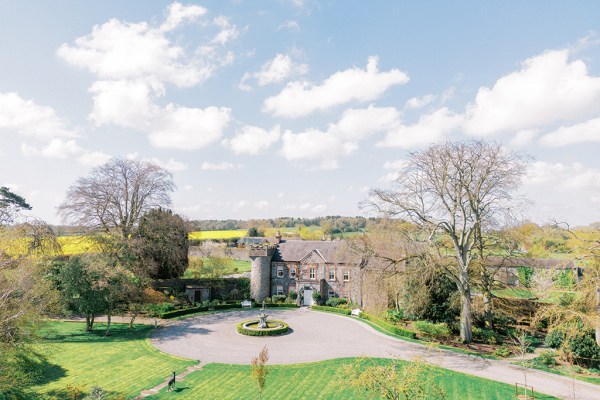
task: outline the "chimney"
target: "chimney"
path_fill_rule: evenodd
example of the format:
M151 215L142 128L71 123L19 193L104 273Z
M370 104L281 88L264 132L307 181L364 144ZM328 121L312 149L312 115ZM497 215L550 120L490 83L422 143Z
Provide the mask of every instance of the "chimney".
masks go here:
M281 243L281 239L282 237L280 231L278 230L276 235L275 238L275 244L277 244Z

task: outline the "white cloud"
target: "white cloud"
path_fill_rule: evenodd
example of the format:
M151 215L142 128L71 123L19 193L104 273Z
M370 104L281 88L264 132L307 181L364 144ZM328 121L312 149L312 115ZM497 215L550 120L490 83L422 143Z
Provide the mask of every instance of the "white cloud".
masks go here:
M220 28L220 32L213 38L212 42L217 44L223 45L232 40L238 37L239 33L236 26L231 24L227 18L223 16L219 16L214 19L214 24Z
M569 50L549 51L524 61L521 70L509 74L497 80L492 88L483 87L479 89L475 102L467 106L464 127L467 133L484 136L503 132L545 127L557 122L578 120L597 112L600 107L600 78L589 75L586 65L582 60L569 61Z
M104 164L110 160L113 157L103 152L97 151L85 151L82 155L78 157L78 161L83 165L90 167L95 167Z
M335 73L329 77L320 85L314 85L308 82L297 81L288 83L284 89L277 95L266 99L263 104L263 111L278 116L294 118L304 116L318 110L323 110L353 101L364 102L372 101L378 98L390 88L395 85L403 84L408 82L408 76L399 70L393 69L387 72L380 72L377 65L378 61L377 57L370 57L365 70L356 67Z
M214 60L189 55L183 47L172 44L167 35L184 22L193 20L202 15L201 7L191 6L171 5L166 19L163 25L156 27L145 22L131 23L112 19L101 25L94 26L90 34L77 38L74 44L62 44L57 51L57 55L73 66L87 69L102 80L147 78L174 84L181 87L192 86L208 78L216 66Z
M419 109L424 107L430 104L436 100L437 96L436 96L432 94L429 94L424 96L418 97L413 97L408 100L405 105L405 108L410 109Z
M18 93L11 92L9 93L0 93L0 130L5 130L17 133L24 136L34 137L38 139L45 140L58 137L73 137L78 136L76 132L67 128L66 123L62 118L58 117L54 109L48 106L38 105L32 100L25 100Z
M285 22L278 26L278 30L284 29L288 29L294 31L299 31L300 29L299 23L297 21L293 20L286 20Z
M517 148L523 148L530 145L538 134L540 130L534 129L525 129L517 132L510 142L510 146Z
M279 140L281 135L279 126L277 125L269 131L255 126L245 126L231 139L226 139L222 141L223 145L231 149L236 154L247 154L256 155L268 149Z
M576 162L571 164L557 163L550 163L542 161L538 161L531 164L524 179L524 184L529 185L539 185L543 186L550 185L556 188L581 189L592 189L597 190L600 186L600 170L584 166L583 164Z
M164 162L156 158L152 158L150 161L155 164L171 172L175 172L182 171L187 169L187 165L184 163L175 160L171 158L168 161Z
M541 144L548 147L556 147L579 143L586 142L600 142L600 117L569 126L559 128L543 136L540 140Z
M285 132L282 137L283 144L280 153L289 161L317 161L318 165L311 162L310 169L338 169L338 158L349 155L358 149L360 140L379 132L386 132L392 130L399 124L400 114L394 107L376 107L372 106L361 109L349 109L343 112L337 123L329 125L327 130L309 129L300 133Z
M259 210L264 210L268 208L270 204L269 203L268 201L262 200L261 201L257 201L254 205L255 208Z
M180 3L175 2L168 7L165 20L160 27L160 30L166 32L173 30L187 21L194 21L207 13L206 9L200 6L190 5L185 6Z
M244 165L240 164L236 164L225 162L215 163L207 162L203 162L201 166L201 170L219 170L221 171L236 170L244 168Z
M95 106L88 117L98 125L112 124L144 132L148 135L152 145L160 148L197 149L219 140L231 117L229 109L213 107L201 108L185 107L173 104L160 106L155 103L165 95L166 85L170 84L180 87L190 87L198 84L210 77L216 68L232 63L233 53L219 48L237 35L237 28L224 17L217 17L211 22L200 25L205 29L217 26L218 32L211 42L202 44L192 51L179 44L180 38L174 43L170 37L173 31L186 23L195 22L208 12L203 7L173 3L167 9L165 18L162 24L142 22L132 23L112 19L103 24L94 26L90 34L77 38L73 44L63 44L56 53L71 65L87 69L99 79L90 88Z
M462 116L449 111L447 107L443 107L429 114L425 114L420 117L418 122L412 125L400 125L394 129L388 132L383 140L377 143L378 146L387 147L413 148L428 145L432 143L437 143L446 139L450 133L454 131L460 127L463 121Z
M247 73L244 74L238 88L247 91L253 89L246 82L252 78L256 80L259 86L264 86L269 84L282 82L293 76L303 75L308 72L308 65L295 63L289 55L283 54L277 54L273 59L268 61L261 67L260 71L251 74Z
M230 113L230 109L226 108L209 107L205 109L183 107L169 104L161 111L160 115L156 116L152 126L149 131L150 142L153 146L161 148L174 148L182 150L192 150L201 148L218 140L222 135L224 130L228 125L231 118Z

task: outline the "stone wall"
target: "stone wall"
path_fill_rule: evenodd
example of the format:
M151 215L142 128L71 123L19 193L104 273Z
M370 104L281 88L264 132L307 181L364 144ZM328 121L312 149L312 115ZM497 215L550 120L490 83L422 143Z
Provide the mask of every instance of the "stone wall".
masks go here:
M153 282L153 288L157 290L171 289L173 291L179 293L184 293L187 286L192 286L200 288L210 288L210 300L218 299L219 300L228 300L247 299L250 291L250 280L247 278L223 278L221 279L171 279L157 280Z

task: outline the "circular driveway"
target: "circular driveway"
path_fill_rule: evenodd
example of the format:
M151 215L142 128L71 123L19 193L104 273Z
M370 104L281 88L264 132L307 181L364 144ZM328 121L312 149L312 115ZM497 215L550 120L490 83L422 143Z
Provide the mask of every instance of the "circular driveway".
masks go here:
M311 311L305 308L292 310L266 309L270 319L278 319L287 322L291 331L285 335L272 337L257 337L245 336L237 333L236 326L240 321L257 318L259 309L241 310L204 315L180 321L174 324L158 329L152 338L152 343L159 349L167 353L187 358L200 360L204 363L215 362L237 364L249 364L265 345L269 348L270 364L288 364L364 355L384 357L394 356L394 347L406 344L382 335L365 324L349 318L327 313Z

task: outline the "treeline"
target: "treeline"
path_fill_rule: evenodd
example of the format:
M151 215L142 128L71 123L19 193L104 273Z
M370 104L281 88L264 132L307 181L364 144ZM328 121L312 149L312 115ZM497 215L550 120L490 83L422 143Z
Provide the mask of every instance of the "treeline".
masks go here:
M319 226L327 234L332 234L346 232L355 232L364 230L369 222L377 220L374 218L338 216L333 216L306 218L284 217L268 219L234 220L195 220L190 223L194 230L204 231L217 230L227 230L257 228L294 228L302 226Z

